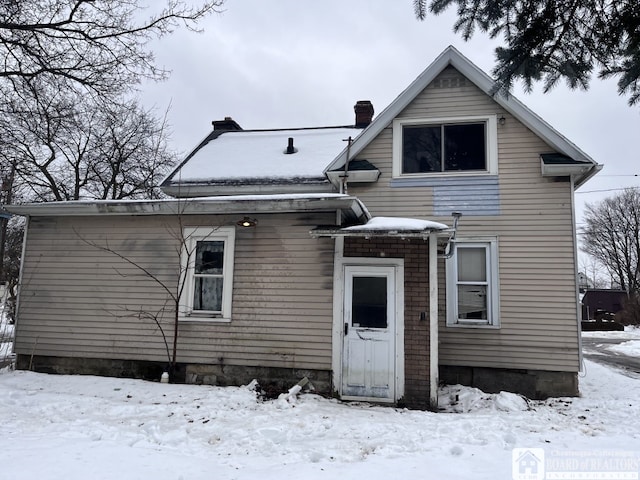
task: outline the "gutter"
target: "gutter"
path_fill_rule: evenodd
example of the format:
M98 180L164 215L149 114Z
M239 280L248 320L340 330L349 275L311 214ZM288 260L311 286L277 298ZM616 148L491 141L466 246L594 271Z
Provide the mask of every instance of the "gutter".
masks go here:
M600 164L595 164L586 174L579 178L574 181L574 186L573 190L575 191L577 189L602 170L604 165Z
M131 200L109 201L79 201L55 202L5 206L7 212L24 216L93 216L99 215L116 216L151 215L185 215L241 213L287 213L305 211L325 212L341 209L351 217L365 220L369 217L367 210L358 198L346 195L332 194L291 194L289 195L255 195L210 197L189 199L151 200L135 201Z

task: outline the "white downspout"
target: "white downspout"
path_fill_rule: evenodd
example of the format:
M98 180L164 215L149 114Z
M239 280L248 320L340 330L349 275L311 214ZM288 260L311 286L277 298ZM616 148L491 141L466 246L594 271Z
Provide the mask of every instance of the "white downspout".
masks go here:
M577 221L575 209L575 188L573 175L570 177L571 199L571 213L573 241L574 265L575 291L575 295L577 314L578 358L579 364L578 371L581 372L584 368L584 359L582 349L582 318L582 305L580 301L579 282L578 253L579 247L577 239Z
M429 234L429 336L430 340L429 345L430 392L429 399L429 404L432 409L436 410L438 405L438 386L439 382L438 365L438 278L437 266L438 262L437 247L437 234L433 232Z

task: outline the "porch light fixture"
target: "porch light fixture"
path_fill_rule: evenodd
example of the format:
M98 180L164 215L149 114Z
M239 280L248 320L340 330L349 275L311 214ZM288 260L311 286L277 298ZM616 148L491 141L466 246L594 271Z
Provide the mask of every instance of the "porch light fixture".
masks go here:
M506 119L504 115L503 115L499 117L498 121L501 126L505 125L506 121Z
M249 216L245 216L245 217L237 222L236 225L247 228L250 227L254 227L258 224L257 219L248 217Z

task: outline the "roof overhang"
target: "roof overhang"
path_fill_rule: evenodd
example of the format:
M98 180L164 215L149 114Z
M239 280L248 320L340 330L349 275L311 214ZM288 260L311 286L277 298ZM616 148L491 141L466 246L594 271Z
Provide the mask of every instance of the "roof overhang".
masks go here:
M585 161L577 161L565 155L553 153L540 155L541 161L542 177L572 177L577 188L602 169L602 165L595 165L591 162Z
M377 181L381 173L378 169L373 170L369 170L349 171L345 174L344 170L333 171L327 172L327 176L333 185L339 185L346 176L348 183L373 183Z
M188 199L146 200L81 201L56 202L5 206L6 211L14 214L26 216L89 216L102 215L119 216L150 215L192 215L215 214L254 213L330 212L340 210L346 220L363 222L369 219L370 215L366 208L358 198L349 195L333 194L287 194L285 195L244 195L209 197Z
M381 174L380 170L367 160L363 159L349 160L347 171L346 172L344 167L333 170L326 171L325 174L330 182L337 187L344 183L376 183Z

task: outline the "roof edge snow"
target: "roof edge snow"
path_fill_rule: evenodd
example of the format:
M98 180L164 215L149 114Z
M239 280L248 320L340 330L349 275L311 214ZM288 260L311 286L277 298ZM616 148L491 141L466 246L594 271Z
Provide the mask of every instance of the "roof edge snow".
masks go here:
M304 211L327 212L342 210L349 217L365 222L371 217L363 203L357 197L341 194L280 194L278 195L248 195L205 197L187 199L139 200L79 201L54 202L5 206L5 210L13 214L25 216L83 216L106 215L122 216L131 215L178 215L256 213L283 213Z

